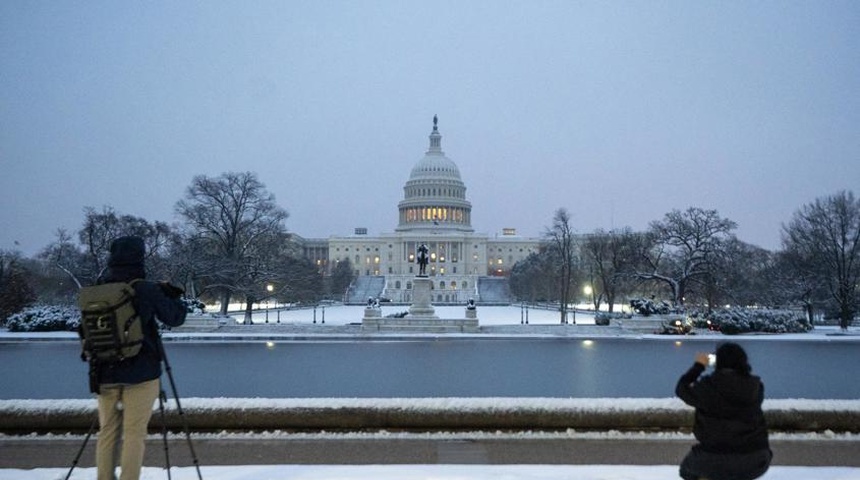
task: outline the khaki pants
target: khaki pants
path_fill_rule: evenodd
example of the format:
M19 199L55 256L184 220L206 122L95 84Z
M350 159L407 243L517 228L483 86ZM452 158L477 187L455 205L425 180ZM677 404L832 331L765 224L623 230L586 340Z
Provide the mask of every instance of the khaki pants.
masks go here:
M114 472L116 464L115 457L118 443L121 439L120 462L121 471L120 480L139 480L142 465L148 424L152 414L154 402L158 397L160 390L160 380L156 379L134 385L110 386L102 386L98 399L98 409L100 426L96 451L96 461L98 473L98 480L115 480Z

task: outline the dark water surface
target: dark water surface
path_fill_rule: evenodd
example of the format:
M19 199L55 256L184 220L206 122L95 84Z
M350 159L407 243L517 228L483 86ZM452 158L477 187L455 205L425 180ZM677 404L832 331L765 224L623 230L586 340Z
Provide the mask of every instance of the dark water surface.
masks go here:
M644 338L597 338L589 343L580 338L519 338L505 339L433 338L412 340L358 341L327 341L165 342L180 397L257 397L268 398L351 397L627 397L653 398L672 397L677 379L692 363L696 351L713 351L719 340ZM764 379L767 398L860 399L860 346L857 342L756 339L738 339L749 354L754 372ZM80 361L78 342L54 341L32 341L0 343L0 399L38 399L89 398L86 364Z

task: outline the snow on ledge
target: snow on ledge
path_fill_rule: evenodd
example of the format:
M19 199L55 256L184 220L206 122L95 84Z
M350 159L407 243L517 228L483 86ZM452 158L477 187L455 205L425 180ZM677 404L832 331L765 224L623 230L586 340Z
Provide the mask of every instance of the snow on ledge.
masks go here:
M555 398L533 397L494 397L472 398L449 397L445 398L219 398L189 398L180 400L184 409L199 411L237 410L348 409L391 410L425 412L441 412L445 411L501 413L519 411L540 411L599 412L603 413L624 412L683 411L692 409L676 398ZM96 409L96 399L67 399L17 400L0 400L0 412L13 413L51 412L68 414L89 412ZM795 411L799 412L834 411L845 411L860 412L860 400L773 399L765 400L764 411ZM172 407L176 403L171 398L167 403Z

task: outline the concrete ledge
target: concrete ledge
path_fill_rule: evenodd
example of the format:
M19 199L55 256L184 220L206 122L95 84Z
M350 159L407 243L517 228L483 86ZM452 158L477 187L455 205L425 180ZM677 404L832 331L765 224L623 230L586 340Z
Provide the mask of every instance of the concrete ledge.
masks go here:
M447 333L455 332L464 333L477 333L479 330L479 323L477 318L450 319L428 318L407 316L403 318L398 318L380 317L372 318L365 316L362 321L362 331L391 331L414 332Z
M517 398L477 399L465 398L423 399L208 399L193 398L182 401L184 419L193 431L257 430L315 431L372 430L448 431L467 430L686 430L693 426L693 410L674 399L573 399ZM86 432L96 416L95 400L2 400L0 404L0 431L9 434L57 432ZM821 407L799 407L795 400L773 400L765 403L765 415L772 431L809 431L860 432L860 400L820 400ZM181 430L183 422L172 399L167 404L166 421L171 430ZM161 417L156 410L150 428L157 432L161 425Z
M173 327L173 331L181 332L196 331L212 331L216 330L221 326L227 324L228 321L233 320L229 317L222 317L211 315L188 315L183 325L179 327Z

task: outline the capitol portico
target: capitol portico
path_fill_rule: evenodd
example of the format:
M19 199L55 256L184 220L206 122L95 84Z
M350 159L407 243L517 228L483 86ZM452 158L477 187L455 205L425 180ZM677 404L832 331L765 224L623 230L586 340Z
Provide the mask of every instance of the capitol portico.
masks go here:
M347 295L351 301L365 300L369 297L385 297L394 302L408 303L412 301L412 285L418 272L417 249L422 244L427 244L429 257L426 273L432 280L432 302L437 303L465 303L471 298L481 303L508 301L506 278L512 266L540 248L540 239L519 237L512 228L493 236L476 233L471 224L472 205L467 198L467 190L457 166L442 150L438 121L434 115L432 131L429 136L429 148L414 166L403 188L403 199L398 203L399 221L393 232L369 237L365 228L356 228L353 235L322 240L304 240L306 255L319 264L325 263L329 272L340 262L350 260L357 278ZM315 253L308 251L315 247Z

